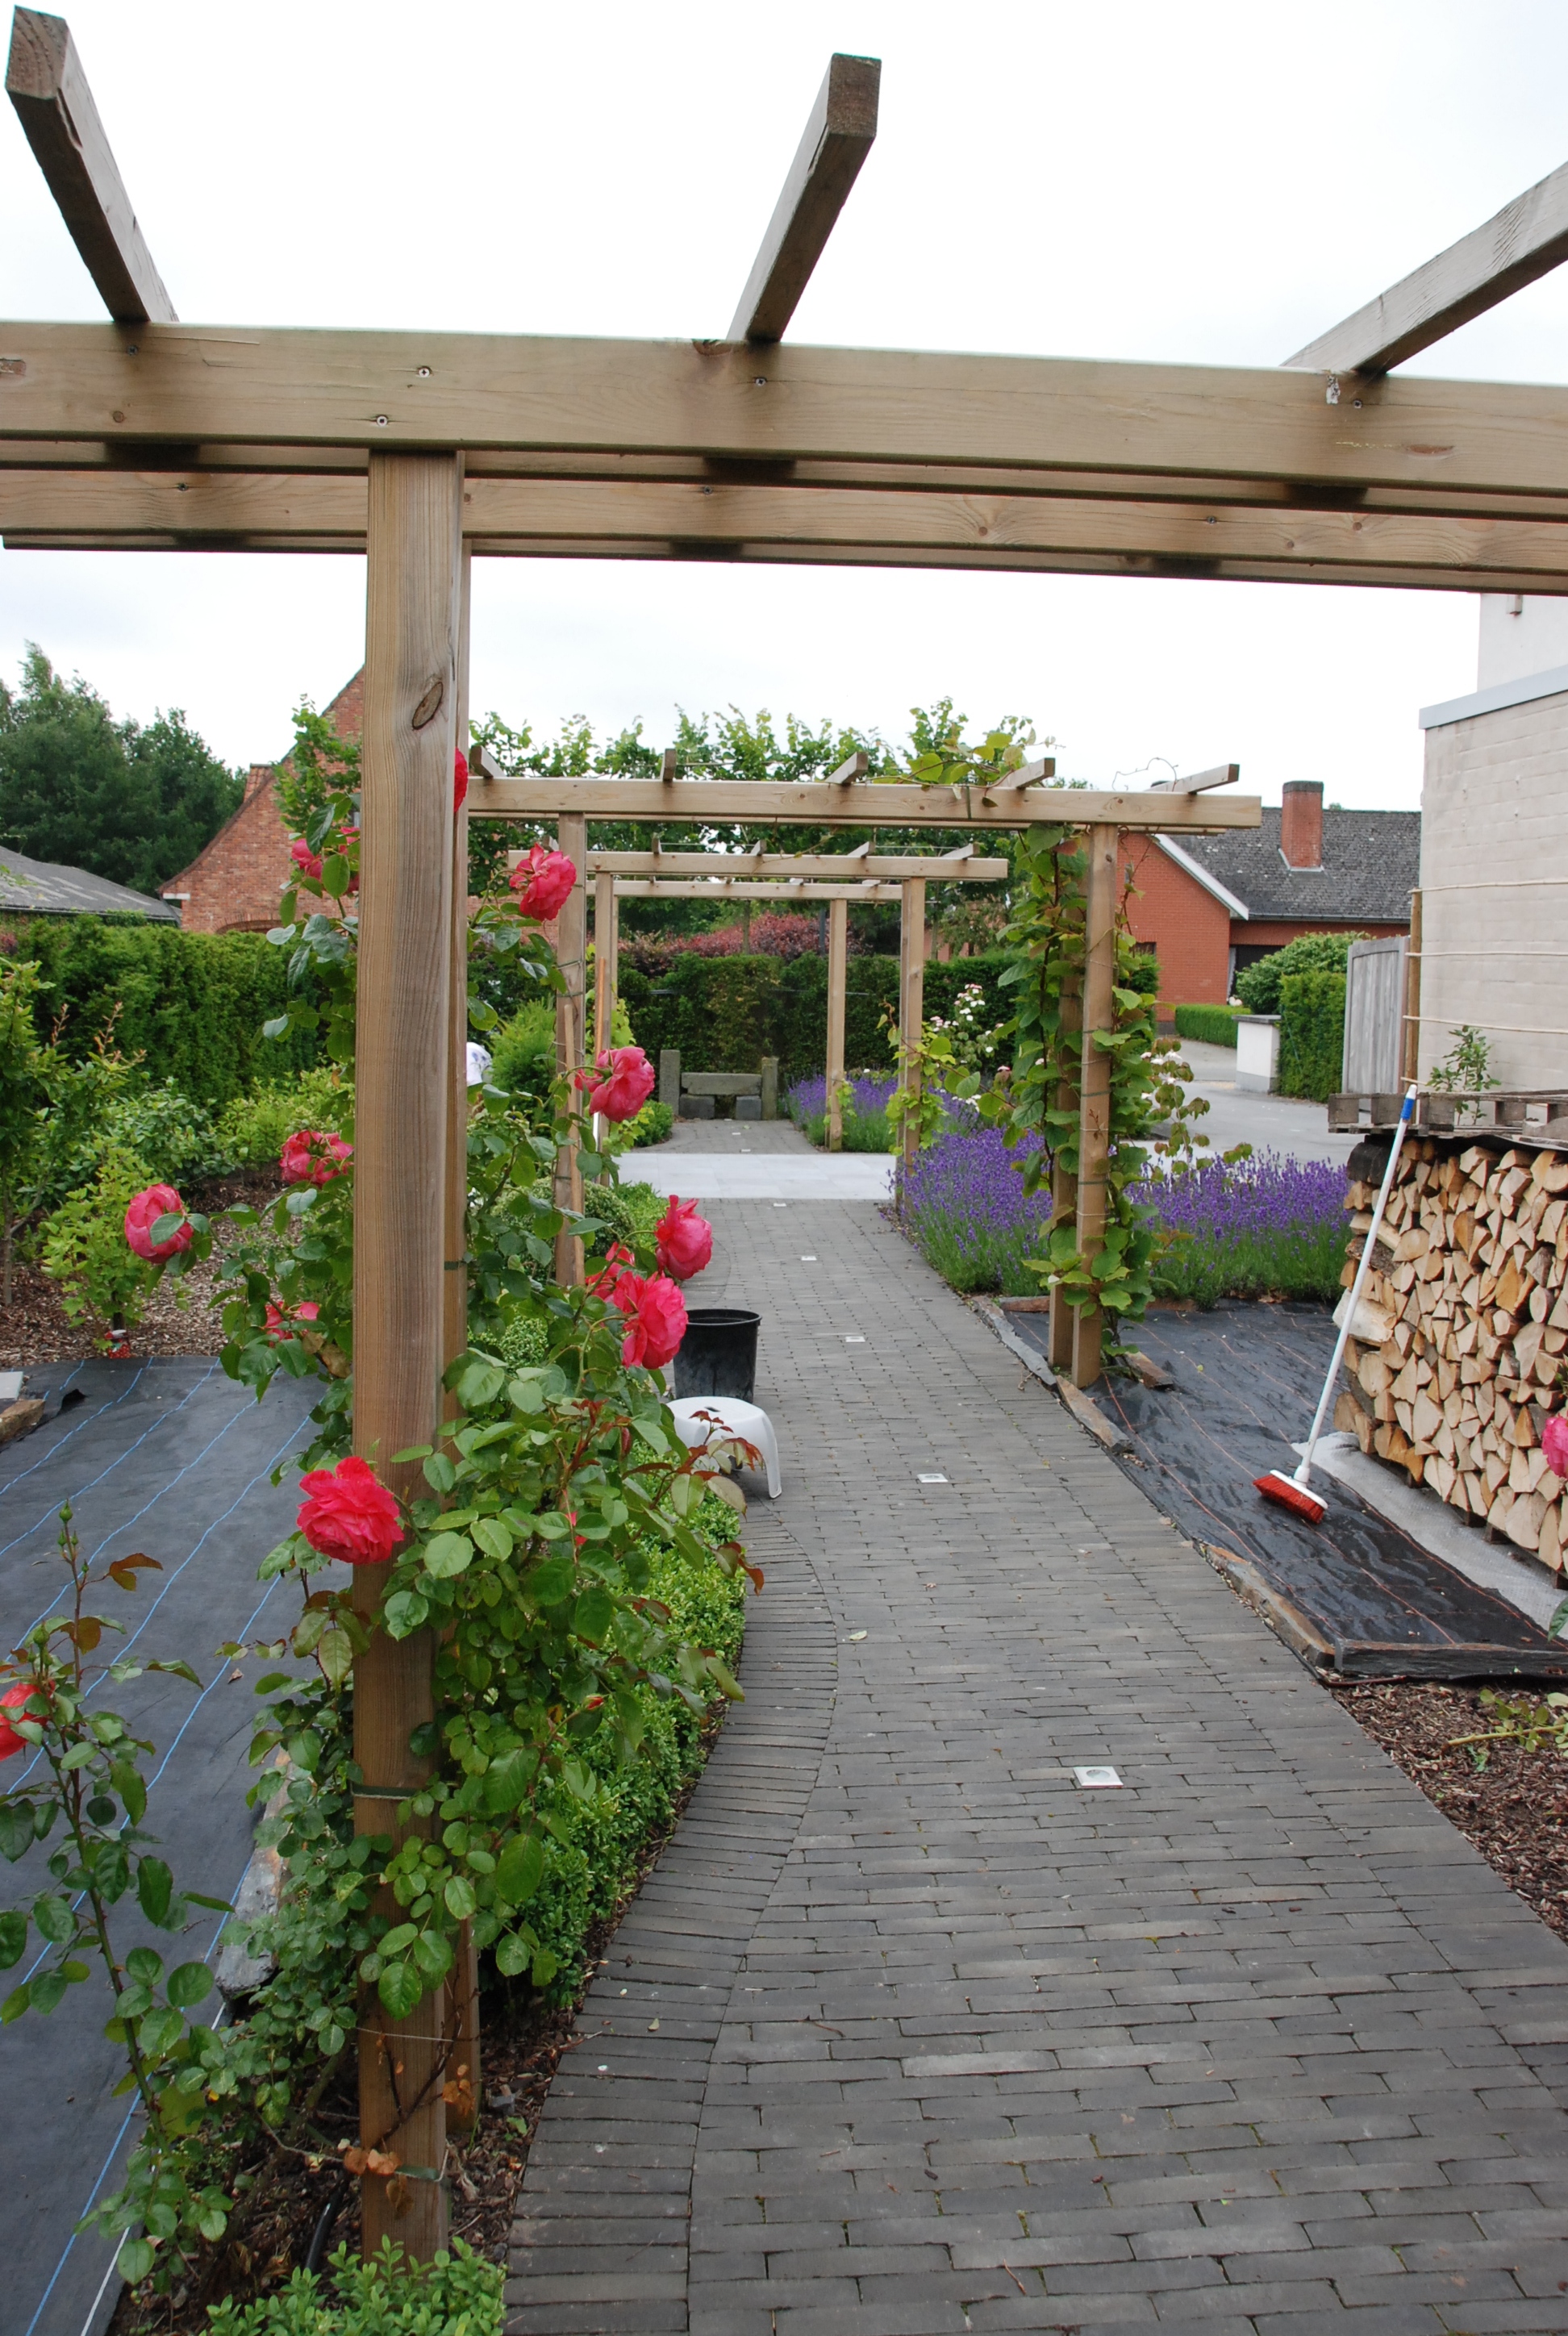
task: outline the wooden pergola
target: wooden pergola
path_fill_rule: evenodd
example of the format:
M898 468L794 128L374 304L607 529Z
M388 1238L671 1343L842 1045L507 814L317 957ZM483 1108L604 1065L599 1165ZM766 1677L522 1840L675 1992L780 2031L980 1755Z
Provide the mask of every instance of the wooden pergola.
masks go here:
M181 325L145 245L63 21L17 9L6 86L111 321L0 326L0 534L6 548L346 550L367 558L356 1184L355 1444L404 1492L418 1475L385 1456L433 1435L443 1363L464 1345L466 818L452 819L453 753L467 732L471 556L687 559L1276 580L1536 593L1568 591L1568 389L1398 378L1394 367L1568 256L1568 170L1562 170L1276 371L788 346L782 336L876 131L876 62L835 55L728 333L696 343ZM1255 825L1257 802L1189 793L1057 792L1036 771L989 790L826 784L479 778L473 812L551 824L581 868L589 819L1004 832L1070 815L1089 835L1082 1168L1075 1208L1080 1246L1096 1251L1105 1212L1105 1061L1093 1037L1110 1026L1118 832ZM394 2023L369 2010L360 2040L363 2136L395 2139L399 2176L365 2178L365 2234L430 2255L444 2231L443 2068L476 2049L471 1988ZM432 1713L429 1642L375 1636L355 1670L356 1825L380 1835L424 1778L409 1736ZM560 920L575 1060L581 1058L586 896L579 886ZM1076 1317L1072 1366L1082 1380L1098 1371L1098 1320Z

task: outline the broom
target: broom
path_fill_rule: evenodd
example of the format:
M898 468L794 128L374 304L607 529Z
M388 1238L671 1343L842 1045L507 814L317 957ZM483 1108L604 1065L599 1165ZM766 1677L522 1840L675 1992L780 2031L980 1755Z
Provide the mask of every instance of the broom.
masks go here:
M1377 1240L1407 1130L1412 1119L1418 1088L1412 1083L1406 1095L1355 1280L1344 1305L1343 1320L1300 1464L1293 1476L1273 1469L1253 1482L1261 1494L1310 1523L1320 1523L1327 1512L1327 1503L1309 1487L1310 1464L1336 1384Z

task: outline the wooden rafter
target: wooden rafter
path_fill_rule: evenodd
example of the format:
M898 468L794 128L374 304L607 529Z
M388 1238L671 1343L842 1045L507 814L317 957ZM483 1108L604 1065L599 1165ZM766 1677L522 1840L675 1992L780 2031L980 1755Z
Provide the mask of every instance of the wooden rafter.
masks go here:
M6 78L6 90L70 233L112 318L122 325L176 322L175 311L146 246L102 126L68 26L61 18L18 6L15 11Z
M830 63L730 328L730 340L765 346L781 340L876 135L881 65L878 59L834 54Z
M1040 788L1008 793L994 803L982 787L876 784L842 786L766 781L659 781L551 777L471 782L468 804L471 816L511 818L546 824L569 813L597 822L653 822L709 825L742 823L855 827L1017 829L1040 822L1070 824L1109 823L1129 831L1201 832L1258 827L1261 818L1258 798ZM921 875L940 877L940 861L923 861Z
M609 852L590 849L587 861L588 873L635 877L726 879L744 872L751 881L794 879L831 881L842 879L898 882L910 876L928 876L934 881L998 881L1010 876L1010 862L1004 859L978 859L970 853L944 855L804 854L770 853L761 848L755 853Z
M1286 361L1290 368L1376 375L1387 373L1560 265L1568 256L1568 170L1566 164L1513 200L1487 222L1427 262Z
M897 903L902 897L898 884L835 884L802 880L798 882L705 881L696 880L666 881L628 877L612 878L616 897L704 900L721 906L730 900L767 903L786 910L803 901L845 900L853 905Z

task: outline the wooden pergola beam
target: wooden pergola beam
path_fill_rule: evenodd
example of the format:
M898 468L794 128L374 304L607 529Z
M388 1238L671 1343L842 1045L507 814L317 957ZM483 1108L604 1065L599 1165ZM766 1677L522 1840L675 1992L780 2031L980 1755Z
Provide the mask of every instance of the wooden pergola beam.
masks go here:
M729 340L765 346L781 340L875 137L877 127L881 64L878 59L833 54L730 327Z
M807 854L770 853L764 849L755 853L683 852L618 852L589 850L586 865L591 876L727 879L744 873L749 879L856 880L899 882L909 876L927 876L934 881L998 881L1010 876L1010 862L1004 859L976 859L972 854L878 855L870 852Z
M175 323L176 313L144 241L65 21L19 6L15 10L6 77L7 92L69 232L112 317L122 326Z
M471 816L513 818L549 826L567 812L592 820L682 823L1012 830L1042 822L1074 826L1107 822L1127 831L1201 832L1259 827L1261 800L1038 787L993 800L983 787L872 784L840 787L773 781L657 781L551 777L471 782L469 806ZM940 862L924 861L921 875L940 875Z
M724 344L149 325L131 342L110 325L0 324L0 438L133 445L446 446L463 451L703 457L716 461L944 463L1047 472L1290 482L1293 492L1330 501L1372 488L1423 489L1439 516L1453 500L1495 493L1568 497L1568 387L1386 377L1330 405L1320 377L1296 370L1229 368L780 346L765 355Z
M1489 220L1427 262L1285 361L1289 368L1374 376L1385 374L1559 266L1568 256L1568 165L1564 165L1509 203Z
M851 886L805 881L797 884L734 881L716 883L696 881L664 882L649 879L618 877L610 879L616 898L699 900L721 906L728 900L764 902L785 910L803 901L843 901L851 905L896 903L902 896L898 884L872 883Z

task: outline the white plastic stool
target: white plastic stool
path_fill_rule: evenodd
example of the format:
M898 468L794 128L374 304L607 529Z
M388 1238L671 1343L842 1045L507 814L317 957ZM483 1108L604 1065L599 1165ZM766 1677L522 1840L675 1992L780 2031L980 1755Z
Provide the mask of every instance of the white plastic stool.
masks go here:
M770 1497L778 1498L782 1489L776 1438L769 1416L758 1406L731 1397L704 1397L679 1399L669 1406L678 1431L689 1449L707 1447L716 1458L727 1457L738 1465L749 1465L735 1446L737 1441L749 1445L763 1455Z

